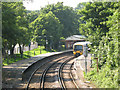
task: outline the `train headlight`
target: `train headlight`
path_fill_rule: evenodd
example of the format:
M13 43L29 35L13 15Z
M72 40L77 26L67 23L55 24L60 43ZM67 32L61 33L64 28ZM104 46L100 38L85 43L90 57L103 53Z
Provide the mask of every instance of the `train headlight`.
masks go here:
M84 54L83 53L81 49L80 51L80 55Z
M73 52L73 54L76 54L76 52Z

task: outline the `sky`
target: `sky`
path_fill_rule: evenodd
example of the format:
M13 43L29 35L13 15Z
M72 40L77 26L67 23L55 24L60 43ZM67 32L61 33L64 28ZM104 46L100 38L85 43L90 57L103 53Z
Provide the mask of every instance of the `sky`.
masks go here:
M25 1L23 1L23 5L25 6L27 10L40 10L41 7L44 7L49 4L56 4L58 2L63 2L63 5L68 6L70 6L74 8L78 5L76 4L79 4L81 2L86 2L90 0L33 0L33 2L29 2L29 3Z

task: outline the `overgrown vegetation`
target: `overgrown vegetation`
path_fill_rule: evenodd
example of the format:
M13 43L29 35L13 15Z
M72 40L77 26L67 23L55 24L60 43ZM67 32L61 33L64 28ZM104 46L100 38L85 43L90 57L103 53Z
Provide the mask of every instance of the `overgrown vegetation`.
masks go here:
M96 58L97 56L98 58L99 65L98 66L99 70L98 74L96 71L96 67L94 64L94 70L89 73L85 76L88 80L93 81L96 85L97 87L104 88L118 88L118 60L120 59L119 56L119 51L120 49L118 47L119 42L118 40L118 36L120 32L119 31L118 25L119 9L119 3L117 2L96 2L92 3L86 3L85 8L81 10L78 12L82 14L81 20L85 22L84 24L80 24L81 27L79 29L82 34L88 37L88 40L93 44L89 47L91 47L91 54L94 54Z

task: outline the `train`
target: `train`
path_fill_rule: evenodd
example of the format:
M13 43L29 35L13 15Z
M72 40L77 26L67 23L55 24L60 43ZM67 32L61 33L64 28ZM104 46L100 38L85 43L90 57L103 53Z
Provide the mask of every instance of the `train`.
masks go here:
M92 44L89 42L77 42L73 44L73 53L75 57L77 57L83 54L84 54L85 50L85 47L88 47L88 44ZM88 49L89 51L91 50L89 49Z

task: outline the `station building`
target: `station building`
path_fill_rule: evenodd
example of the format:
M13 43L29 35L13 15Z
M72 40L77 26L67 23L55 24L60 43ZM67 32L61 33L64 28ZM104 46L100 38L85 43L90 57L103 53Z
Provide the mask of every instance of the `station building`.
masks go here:
M72 36L71 36L65 39L65 45L66 49L72 49L73 48L73 44L77 42L82 42L86 41L86 39L85 41L86 37L82 35L74 35Z

